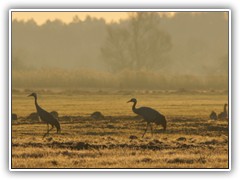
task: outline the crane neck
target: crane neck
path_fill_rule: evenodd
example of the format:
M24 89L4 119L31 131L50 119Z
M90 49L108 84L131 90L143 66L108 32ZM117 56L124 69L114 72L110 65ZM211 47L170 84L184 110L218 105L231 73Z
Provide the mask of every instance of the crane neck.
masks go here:
M132 108L133 112L137 111L136 110L136 106L137 102L134 102Z
M37 102L37 97L34 96L35 100L35 105L38 110L38 108L39 106Z
M224 112L227 112L227 108L226 107L228 106L224 105Z

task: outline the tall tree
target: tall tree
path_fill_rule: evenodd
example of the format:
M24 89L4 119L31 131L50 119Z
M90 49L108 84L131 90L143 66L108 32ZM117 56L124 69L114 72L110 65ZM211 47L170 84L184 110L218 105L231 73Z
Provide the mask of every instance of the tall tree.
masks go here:
M125 23L119 24L109 25L108 30L108 34L105 45L101 48L102 56L105 61L112 71L118 71L127 68L134 70L144 69L151 70L157 67L164 61L163 55L171 49L171 39L168 33L165 32L160 29L160 22L161 18L157 12L138 12L136 13L129 13L129 20Z

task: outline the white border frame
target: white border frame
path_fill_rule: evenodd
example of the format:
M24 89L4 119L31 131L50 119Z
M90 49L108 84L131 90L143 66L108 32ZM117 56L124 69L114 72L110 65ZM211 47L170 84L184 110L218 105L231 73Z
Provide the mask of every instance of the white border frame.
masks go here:
M232 130L231 123L232 119L231 110L231 57L231 30L232 32L231 25L231 9L118 9L113 9L10 9L9 12L9 69L9 170L12 171L231 171L231 166L232 160L231 154L232 150L231 146L231 128ZM187 169L170 169L172 168L164 169L126 169L114 168L110 169L106 168L98 169L92 169L88 168L84 169L70 168L69 169L65 168L51 169L52 168L40 169L12 169L12 160L11 138L12 140L11 133L12 132L11 125L12 101L12 59L11 55L12 51L11 45L12 39L11 40L12 30L12 15L11 17L12 12L31 12L29 11L50 12L60 12L58 11L65 12L63 11L70 12L112 12L116 11L117 12L122 12L141 11L145 12L149 11L156 12L193 12L228 12L228 31L229 29L228 36L228 76L228 100L229 128L228 143L229 147L228 151L229 163L228 161L229 167L228 169L196 169L198 168L191 169L185 168Z

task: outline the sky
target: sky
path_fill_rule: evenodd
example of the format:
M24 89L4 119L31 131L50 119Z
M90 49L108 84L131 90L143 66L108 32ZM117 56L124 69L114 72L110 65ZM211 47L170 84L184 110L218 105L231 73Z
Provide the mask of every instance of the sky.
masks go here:
M77 15L78 16L80 20L84 20L88 14L89 15L92 17L100 18L104 18L106 22L110 22L112 21L117 22L121 19L126 19L128 16L129 15L125 12L90 12L92 13L86 12L13 12L12 15L12 19L22 20L26 21L30 19L34 19L38 25L40 25L44 23L47 19L52 20L59 19L66 23L70 23L73 19L73 17Z
M45 20L50 20L52 21L56 19L59 19L66 23L70 23L73 19L73 17L77 15L78 16L80 20L84 20L89 14L91 17L100 18L104 18L107 23L114 22L118 22L119 20L128 18L128 13L126 12L12 12L12 17L13 21L14 19L26 21L32 19L34 19L38 25L41 25L47 21ZM161 13L163 14L170 17L174 16L175 13L173 12L167 12L165 13Z

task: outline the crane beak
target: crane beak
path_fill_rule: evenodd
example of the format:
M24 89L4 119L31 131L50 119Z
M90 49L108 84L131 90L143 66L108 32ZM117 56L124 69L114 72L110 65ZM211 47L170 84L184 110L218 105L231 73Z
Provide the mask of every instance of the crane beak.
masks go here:
M132 102L130 99L128 102L127 100L127 103Z
M28 97L33 96L31 93L30 95L26 96Z

